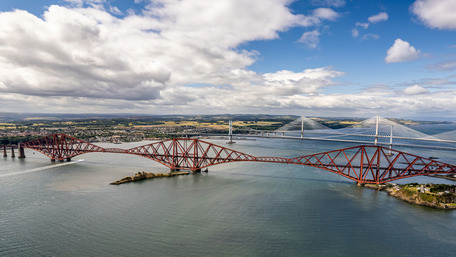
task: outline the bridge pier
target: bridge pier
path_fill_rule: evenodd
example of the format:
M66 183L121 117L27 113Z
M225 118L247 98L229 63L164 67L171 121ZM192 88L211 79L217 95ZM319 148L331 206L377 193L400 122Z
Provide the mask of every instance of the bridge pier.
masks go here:
M51 162L55 162L56 160L55 159L51 159Z
M15 147L11 146L11 157L14 158L15 158L15 155L14 148Z
M3 145L3 157L7 157L7 152L6 145Z
M208 168L207 168L204 170L203 171L200 167L199 169L193 170L192 173L195 174L203 172L208 173Z
M67 162L71 162L71 157L67 157L69 158L66 158Z
M20 158L26 158L24 148L23 149L22 144L18 144L19 159Z

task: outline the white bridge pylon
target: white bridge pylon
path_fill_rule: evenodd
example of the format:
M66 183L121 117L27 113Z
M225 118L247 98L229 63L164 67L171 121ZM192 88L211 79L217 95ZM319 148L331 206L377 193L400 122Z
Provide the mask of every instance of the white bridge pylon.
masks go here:
M314 139L352 142L389 145L391 147L393 143L405 144L409 140L420 140L426 145L433 142L443 143L447 147L452 148L456 150L456 131L452 131L435 136L429 135L416 130L404 125L402 125L394 121L377 115L373 117L344 128L336 129L332 129L319 123L312 119L303 116L274 131L276 133L282 133L282 137Z
M295 120L275 130L274 132L280 132L278 133L285 132L293 132L305 130L326 130L330 131L334 130L317 122L304 116L301 116Z

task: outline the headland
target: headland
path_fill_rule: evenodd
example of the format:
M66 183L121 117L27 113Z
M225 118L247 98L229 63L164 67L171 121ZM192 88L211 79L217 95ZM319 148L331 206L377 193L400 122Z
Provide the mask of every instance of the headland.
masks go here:
M364 185L365 187L380 190L378 191L384 190L390 195L401 200L412 204L430 207L440 209L456 209L456 185L436 184L427 184L409 183L411 184L397 185L399 184L376 185L372 185L368 184Z

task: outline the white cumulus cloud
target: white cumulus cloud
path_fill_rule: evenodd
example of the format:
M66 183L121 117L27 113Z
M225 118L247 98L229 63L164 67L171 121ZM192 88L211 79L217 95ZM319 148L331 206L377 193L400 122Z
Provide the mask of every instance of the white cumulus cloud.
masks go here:
M339 14L333 10L329 8L318 8L313 11L313 16L319 18L319 19L330 20L334 20L338 18L339 16Z
M385 12L381 12L381 13L369 17L368 20L371 23L377 23L379 22L388 20L388 14Z
M409 44L409 43L398 38L399 39L396 39L393 45L387 51L387 55L385 58L385 62L388 63L403 62L410 61L418 59L420 55L420 51L418 50L414 47Z
M408 87L403 90L404 93L408 95L416 95L429 93L429 91L425 88L422 87L418 85L414 85L409 87Z
M318 46L320 33L318 30L315 30L311 31L303 33L301 37L298 41L298 42L303 43L310 48L315 48Z
M451 30L456 29L456 1L452 0L417 0L411 5L411 10L423 23L432 28L445 29Z
M313 11L311 15L293 14L288 7L289 0L226 0L212 1L204 0L170 1L158 0L151 2L141 14L130 14L123 17L116 17L111 14L121 15L121 11L104 0L66 0L69 6L52 5L40 17L25 11L0 12L0 94L17 94L41 96L101 98L108 99L149 100L161 101L165 91L177 86L195 83L204 83L216 85L231 85L242 79L255 79L259 76L246 68L255 62L257 52L236 49L240 44L255 40L268 40L278 38L278 33L297 26L309 26L318 24L323 20L330 20L337 17L337 13L327 8L320 8Z

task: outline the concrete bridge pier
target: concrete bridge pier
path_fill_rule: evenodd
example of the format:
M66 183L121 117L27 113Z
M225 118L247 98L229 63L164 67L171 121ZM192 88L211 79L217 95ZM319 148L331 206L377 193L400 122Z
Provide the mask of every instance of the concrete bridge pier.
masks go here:
M20 143L18 146L19 158L26 158L24 149Z
M11 146L11 157L14 158L15 158L15 155L14 148L15 147Z
M67 162L71 162L71 157L67 157L69 158L66 158Z
M51 162L55 162L56 160L55 159L51 159Z
M7 154L6 145L3 145L3 157L7 157Z

